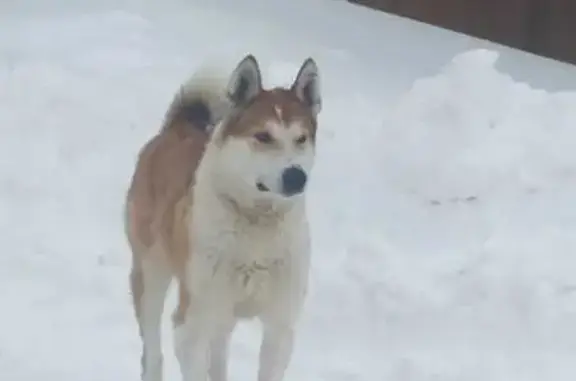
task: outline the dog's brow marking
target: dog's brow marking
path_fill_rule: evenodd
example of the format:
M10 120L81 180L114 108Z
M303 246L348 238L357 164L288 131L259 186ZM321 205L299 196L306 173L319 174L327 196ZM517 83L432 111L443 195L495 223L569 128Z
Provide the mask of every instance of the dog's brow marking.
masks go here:
M274 112L275 110L276 115L281 122L283 120L282 109L279 105L275 105L274 108Z

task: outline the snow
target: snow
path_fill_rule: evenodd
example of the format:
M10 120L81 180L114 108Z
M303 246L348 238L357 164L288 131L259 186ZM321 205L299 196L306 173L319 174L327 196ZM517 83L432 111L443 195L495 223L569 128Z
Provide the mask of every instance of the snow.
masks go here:
M576 379L576 207L576 151L571 148L576 134L576 71L572 67L341 2L326 0L280 2L166 1L161 8L151 2L123 1L75 2L59 0L48 6L25 1L4 3L0 12L0 222L4 249L0 257L0 380L138 380L140 344L128 294L129 255L122 228L121 207L139 146L158 130L163 114L180 82L209 57L226 57L231 64L248 50L260 58L267 84L290 83L302 59L311 54L317 59L322 75L324 98L317 165L310 191L310 211L314 233L312 287L288 378L340 381L382 380L405 381L565 381ZM258 326L250 322L236 333L232 348L231 380L255 379ZM172 354L169 323L165 323L167 379L180 379ZM342 25L353 23L363 26L348 32Z

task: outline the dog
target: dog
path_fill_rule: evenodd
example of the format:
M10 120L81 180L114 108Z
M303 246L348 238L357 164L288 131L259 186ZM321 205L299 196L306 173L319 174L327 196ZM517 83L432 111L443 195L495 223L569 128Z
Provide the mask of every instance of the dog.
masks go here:
M315 159L318 116L321 110L320 78L317 65L311 57L304 60L291 86L263 89L260 65L251 53L238 62L229 75L217 77L198 71L180 87L166 113L162 127L140 150L125 201L125 231L132 254L132 265L129 277L134 309L142 342L141 377L143 381L162 381L163 357L161 346L161 323L167 290L174 279L178 286L178 304L172 315L175 353L183 381L226 381L229 341L238 320L257 318L263 325L258 370L258 381L281 381L290 362L297 324L306 298L309 276L311 241L305 198Z

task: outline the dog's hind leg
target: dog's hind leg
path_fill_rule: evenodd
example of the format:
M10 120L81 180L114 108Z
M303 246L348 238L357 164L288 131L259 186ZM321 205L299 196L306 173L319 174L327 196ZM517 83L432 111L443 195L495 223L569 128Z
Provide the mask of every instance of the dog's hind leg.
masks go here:
M161 333L161 325L166 295L172 278L167 264L160 261L134 257L130 278L130 283L135 311L143 346L141 360L141 381L162 381L163 363Z

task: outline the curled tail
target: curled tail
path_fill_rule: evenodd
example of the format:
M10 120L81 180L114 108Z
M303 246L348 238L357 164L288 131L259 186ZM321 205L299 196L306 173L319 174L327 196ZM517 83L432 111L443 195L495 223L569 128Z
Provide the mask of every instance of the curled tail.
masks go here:
M204 67L195 72L192 77L182 84L179 90L173 99L166 113L163 125L162 130L170 129L179 122L186 122L201 130L209 132L211 128L222 120L230 108L230 102L226 94L227 77L213 68L208 67Z

